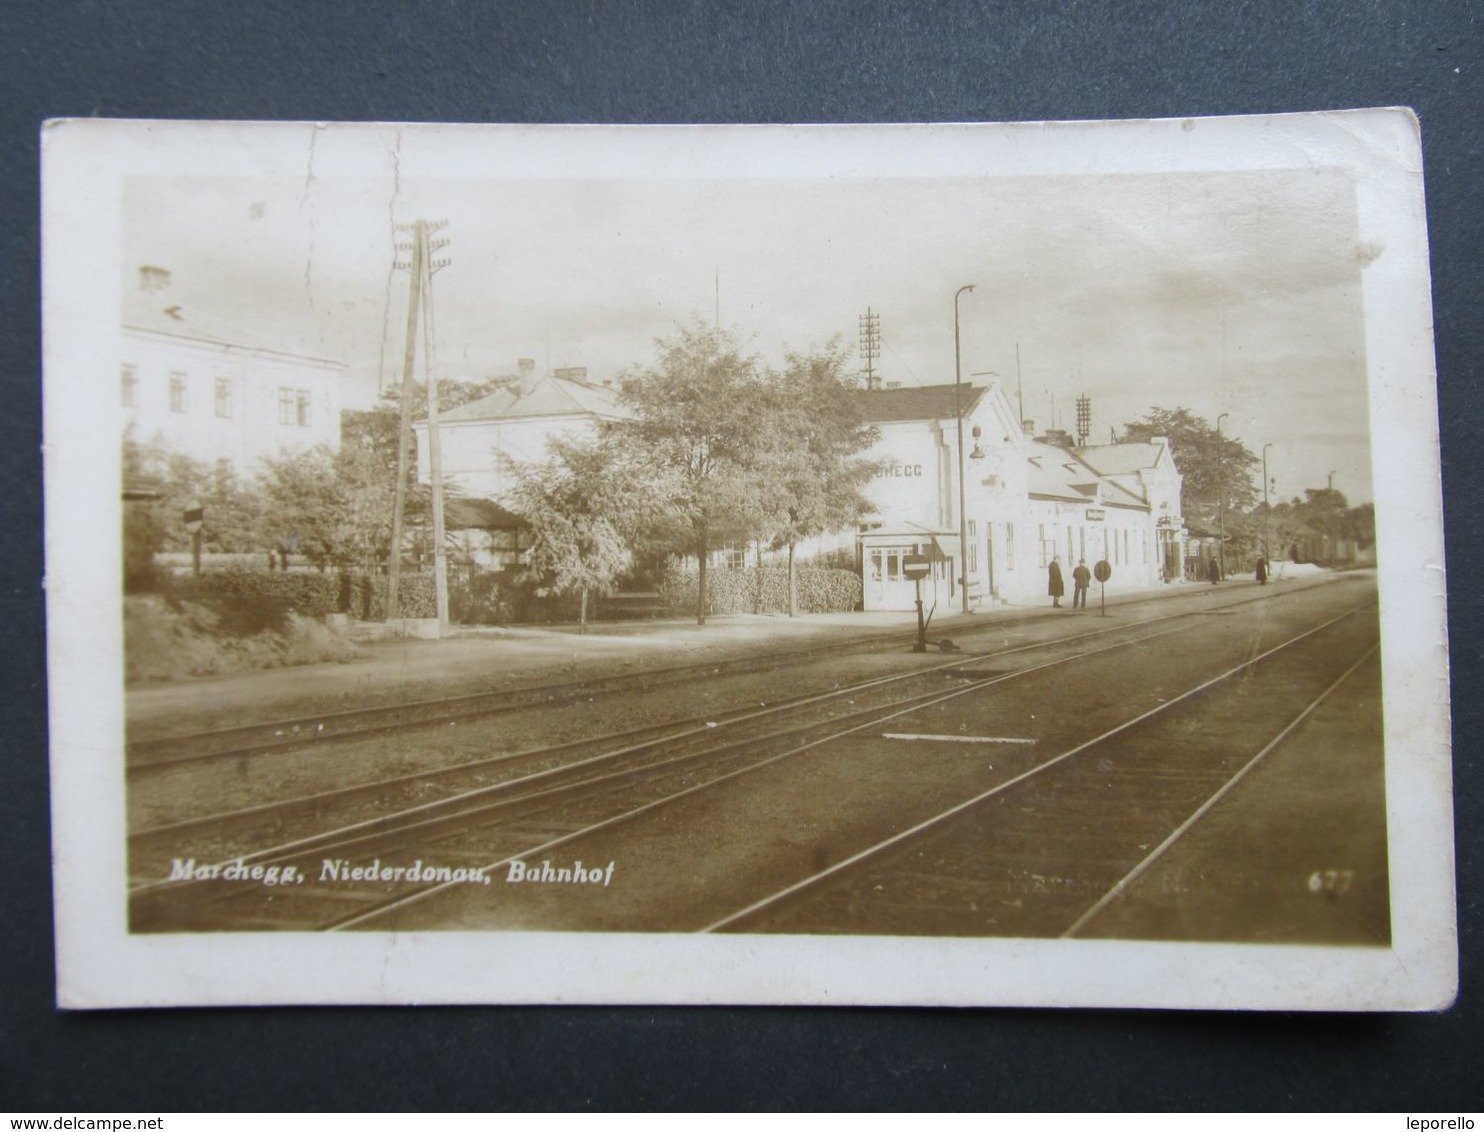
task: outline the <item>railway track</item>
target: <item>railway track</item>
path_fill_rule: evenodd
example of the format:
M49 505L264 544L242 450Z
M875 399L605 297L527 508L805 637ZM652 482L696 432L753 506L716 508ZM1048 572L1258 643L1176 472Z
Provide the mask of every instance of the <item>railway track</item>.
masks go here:
M919 682L928 684L968 667L1050 649L1073 648L1112 636L1144 633L1149 626L1188 622L1201 614L1181 613L1129 625L1115 624L1061 638L962 655L826 689L699 716L672 719L654 725L470 760L444 767L428 768L243 808L181 817L136 830L130 834L131 860L158 864L157 846L176 856L183 843L188 852L203 853L233 851L244 837L288 837L299 824L312 823L321 826L333 815L344 825L404 808L440 802L466 791L486 789L516 775L548 775L559 768L655 745L713 738L727 730L834 704L852 704L856 697ZM204 834L210 839L203 844L181 840Z
M961 693L1081 659L1094 653L1125 648L1195 627L1187 617L1175 625L1110 627L1076 638L1026 645L989 654L996 659L1036 652L1063 653L1014 671L958 677L946 694L940 682L986 658L973 656L748 711L655 737L638 736L590 754L602 741L569 746L574 759L359 820L342 810L343 823L274 842L264 848L248 848L264 830L281 832L287 815L323 817L322 797L303 799L141 831L130 839L131 872L137 879L130 896L136 907L169 904L169 894L193 883L170 878L174 862L196 856L193 850L220 850L206 871L223 870L238 862L249 867L309 867L336 853L392 853L406 845L426 845L478 823L498 819L510 825L521 850L534 853L608 825L616 807L621 821L688 793L879 722ZM338 792L334 801L374 802L375 785ZM859 707L854 701L869 692L889 694L885 702ZM235 849L218 845L226 826L244 840ZM938 683L930 691L899 694L901 684ZM534 847L530 840L532 810L543 836ZM182 838L192 830L204 833L208 840L192 846ZM1086 637L1121 637L1088 649ZM296 883L294 897L301 909L309 908ZM455 767L449 779L481 768ZM775 725L803 711L804 720ZM550 748L521 759L552 755ZM541 817L555 806L561 809L555 817ZM515 763L510 757L489 763Z
M1185 613L1156 620L1179 623L1149 632L1153 622L1104 628L1080 638L1043 642L947 663L777 705L663 735L633 737L616 748L594 754L570 744L573 759L437 799L281 841L235 858L248 867L296 870L292 891L225 885L219 880L161 879L164 854L186 829L142 831L130 851L148 877L131 894L131 914L136 930L200 930L271 926L300 928L373 926L409 905L433 898L453 885L395 885L375 891L319 882L310 873L341 854L389 856L407 850L433 852L482 877L514 860L569 845L804 752L987 687L1177 633L1201 622ZM986 672L980 667L988 657L1065 652L1009 672ZM819 708L859 698L866 690L895 694L887 702L820 715ZM903 690L913 680L943 679L952 675L955 687L917 692ZM243 832L260 819L282 823L283 815L242 813ZM1109 638L1093 649L1081 648L1087 636ZM773 723L802 711L806 717L779 728ZM326 800L298 799L292 804L312 809ZM225 816L200 821L203 830Z
M1379 647L1367 628L1357 634L1349 613L1273 647L984 790L710 923L707 932L930 934L1075 938L1096 929L1097 921L1269 757L1290 743L1308 720L1376 658ZM1247 740L1254 710L1271 713L1259 743ZM1383 944L1390 938L1383 919L1368 942ZM1299 646L1342 641L1340 653Z
M714 679L756 670L761 666L802 666L821 659L904 648L915 640L915 632L896 632L771 653L764 653L681 666L388 705L372 706L196 732L162 735L128 741L125 750L125 770L129 779L158 775L180 766L238 759L258 754L363 739L390 733L567 704ZM1333 578L1287 583L1284 587L1222 604L1222 608L1291 596L1334 582ZM979 624L954 625L953 633L960 639L986 632L1003 631L1007 624L987 619ZM1177 601L1211 597L1210 590L1195 586L1174 596ZM1169 602L1169 596L1120 602L1119 609L1137 608L1154 601ZM1045 621L1057 620L1048 610Z

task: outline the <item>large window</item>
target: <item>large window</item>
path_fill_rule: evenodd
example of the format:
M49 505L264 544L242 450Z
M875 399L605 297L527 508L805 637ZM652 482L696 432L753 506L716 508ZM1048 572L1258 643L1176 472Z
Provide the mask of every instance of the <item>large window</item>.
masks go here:
M231 418L233 414L233 396L232 379L223 377L216 377L214 384L214 400L216 416L220 418Z
M295 424L300 427L311 427L311 400L309 390L296 390L295 403Z
M169 376L169 407L171 412L184 413L188 411L188 390L187 375L180 371L172 371Z
M124 407L138 407L138 375L135 365L122 365L121 374L121 400Z
M1014 571L1016 562L1015 545L1015 530L1013 522L1006 522L1005 527L1006 561L1005 568Z
M288 387L279 387L278 392L278 421L280 425L294 425L294 390Z

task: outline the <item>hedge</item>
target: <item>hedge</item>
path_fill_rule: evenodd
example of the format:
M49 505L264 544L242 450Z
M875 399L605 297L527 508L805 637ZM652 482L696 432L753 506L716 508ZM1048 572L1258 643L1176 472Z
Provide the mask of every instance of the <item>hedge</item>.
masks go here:
M197 602L211 607L222 619L224 629L230 633L254 632L266 628L281 628L290 614L315 619L342 610L341 579L333 574L223 570L199 575L176 575L159 579L159 592L168 598Z
M199 602L216 611L228 633L247 633L284 626L290 614L317 619L334 612L346 612L360 621L384 620L387 578L341 573L268 572L233 569L193 575L174 575L158 579L159 593L169 598ZM450 619L459 624L562 623L577 621L581 600L577 594L542 596L515 569L497 572L450 571ZM762 568L708 570L708 612L718 614L788 612L788 572L783 566ZM858 608L862 595L861 579L851 570L799 565L796 570L798 609L801 613L844 612ZM697 579L694 571L671 565L655 587L666 613L686 617L695 611ZM399 580L400 617L429 618L436 616L434 576L430 573L404 573ZM594 618L615 615L597 593L590 594L589 614Z
M788 571L785 567L709 569L707 573L708 614L753 613L788 613ZM798 566L795 570L798 613L847 612L856 609L862 601L862 583L858 574L844 569ZM661 580L657 588L669 611L676 615L692 614L696 609L698 577L694 569L671 566Z
M519 580L518 571L455 570L449 572L449 615L453 624L486 625L577 621L579 596L539 597L531 584ZM405 618L431 618L436 616L435 582L433 573L403 574L399 581L399 615ZM385 618L386 577L356 577L350 584L347 605L353 617L377 622Z
M371 577L357 575L352 578L347 576L347 608L353 617L367 621L384 621L386 613L386 594L388 579L384 574ZM436 616L435 580L432 573L404 573L399 576L398 616L402 618L432 618Z

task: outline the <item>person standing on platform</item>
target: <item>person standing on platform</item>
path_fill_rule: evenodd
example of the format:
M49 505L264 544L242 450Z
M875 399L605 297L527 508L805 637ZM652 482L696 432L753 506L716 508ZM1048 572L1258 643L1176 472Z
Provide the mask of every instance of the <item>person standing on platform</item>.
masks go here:
M1053 598L1053 608L1060 608L1060 600L1064 593L1064 583L1058 557L1053 557L1048 569L1048 595Z
M1257 582L1261 585L1265 585L1268 577L1268 565L1264 556L1259 555L1257 559L1255 572Z
M1208 560L1207 572L1209 581L1213 585L1217 584L1221 579L1220 568L1217 560L1213 557Z
M1085 563L1085 559L1079 559L1079 562L1072 575L1074 584L1073 605L1074 609L1080 608L1085 610L1088 591L1092 575Z

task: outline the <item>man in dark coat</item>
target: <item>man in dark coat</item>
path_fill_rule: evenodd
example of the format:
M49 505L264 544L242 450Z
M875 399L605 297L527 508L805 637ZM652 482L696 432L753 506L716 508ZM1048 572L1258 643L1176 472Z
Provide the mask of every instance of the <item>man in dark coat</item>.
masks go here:
M1053 557L1048 569L1048 595L1053 598L1053 607L1060 608L1060 599L1064 594L1064 583L1058 557Z
M1079 559L1079 562L1072 575L1074 584L1073 609L1081 608L1085 610L1087 595L1092 575L1085 563L1085 559Z
M1256 564L1256 579L1259 584L1265 585L1268 577L1268 565L1264 556L1259 555Z
M1217 559L1213 558L1208 560L1208 569L1207 567L1208 578L1211 584L1215 585L1221 580L1220 569Z

